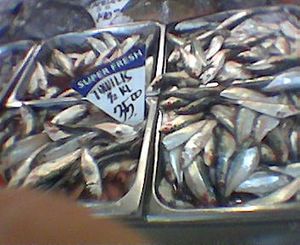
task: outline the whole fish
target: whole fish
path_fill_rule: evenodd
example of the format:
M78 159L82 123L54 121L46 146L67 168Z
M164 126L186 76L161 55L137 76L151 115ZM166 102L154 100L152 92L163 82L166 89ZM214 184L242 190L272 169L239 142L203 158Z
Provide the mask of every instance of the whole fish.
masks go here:
M22 105L20 109L20 115L21 113L22 120L24 124L24 130L23 134L26 135L30 135L34 133L36 129L37 125L36 118L34 111L28 106L24 105Z
M241 144L250 137L254 122L255 119L257 114L253 111L246 108L241 108L238 113L237 115L236 126L236 133L237 143L240 144Z
M286 185L266 196L261 198L255 199L246 203L245 206L265 205L271 205L281 203L289 200L290 199L299 191L300 187L300 179L298 178Z
M279 120L269 116L265 115L262 115L258 116L255 122L254 130L254 137L257 142L261 142L267 134L279 125Z
M49 142L49 139L46 133L41 133L35 135L29 136L19 141L13 145L11 146L3 152L2 151L1 159L2 163L0 166L1 170L3 171L12 167L16 165L20 162L28 158L32 153L43 145Z
M50 179L60 174L69 167L80 157L81 153L81 149L79 149L75 151L49 162L47 162L39 166L38 166L32 170L25 180L22 186L25 187L25 186L34 187L46 182Z
M169 97L169 98L160 102L160 105L163 109L168 110L176 109L177 108L188 105L190 102L190 101L185 99L174 97Z
M197 113L199 114L185 115L180 115L169 121L167 121L161 126L160 131L165 134L173 132L182 128L190 124L200 120L203 116L205 114L201 113Z
M184 171L184 173L185 181L188 187L195 197L204 204L207 205L215 204L216 202L216 198L212 187L206 172L205 171L203 163L201 157L198 156Z
M255 101L241 100L237 100L236 103L253 110L266 115L277 118L287 118L287 117L299 114L300 112L296 107L292 105L280 104L276 104L267 102Z
M271 147L266 144L262 144L260 148L260 156L261 154L260 158L262 163L273 163L277 161L277 159L276 155Z
M216 158L214 153L215 153L216 148L215 144L216 145L214 134L212 134L210 138L207 142L204 148L203 157L204 163L209 167L213 165L215 161L215 157Z
M217 149L216 160L215 173L216 185L219 189L220 194L223 195L225 194L226 177L228 173L229 168L230 160L235 151L237 146L233 136L226 130L223 129L218 127L215 131L216 137L216 151Z
M71 59L66 55L57 49L54 49L52 55L52 61L56 64L58 68L68 75L72 77L74 76L73 69L73 64Z
M299 162L295 162L295 163L288 164L287 166L270 166L270 169L274 171L282 173L297 178L300 176L300 164Z
M278 92L284 90L292 90L299 89L300 87L300 70L299 72L300 67L296 67L286 71L281 74L277 76L266 86L262 89L263 91L268 92Z
M58 124L64 124L73 123L77 121L83 116L87 113L87 106L84 104L78 104L80 105L75 105L68 108L57 114L51 121L51 123Z
M212 38L214 39L212 39L209 47L206 54L206 59L208 60L212 58L218 51L220 51L221 48L225 39L223 36L219 35L216 36Z
M226 52L225 50L222 50L220 51L212 57L212 60L211 65L208 69L204 71L200 77L200 80L201 78L203 84L206 84L212 81L217 75L222 68L225 62L226 54L225 56Z
M213 129L217 126L217 122L213 120L207 120L206 122L201 129L188 140L184 147L182 154L183 163L182 168L183 168L187 167L206 145L212 134Z
M181 185L182 185L183 181L183 172L181 169L182 164L181 161L182 147L180 146L175 148L171 150L170 150L169 154L170 164L172 167L178 184Z
M185 127L167 135L163 138L162 142L166 148L167 150L171 150L181 145L186 142L189 138L195 134L205 125L206 121L207 120L201 120L201 121L193 123Z
M226 181L225 196L227 197L243 182L252 174L257 167L259 162L259 152L257 147L253 147L251 148L245 149L241 151L235 156L230 165L227 176Z
M99 171L98 166L87 148L82 149L81 162L81 168L85 182L86 186L90 193L98 198L102 195L102 186L101 179Z
M218 102L218 97L215 97L209 96L207 97L203 97L199 99L194 101L187 105L176 110L176 113L179 115L184 115L193 114L201 112L208 107Z
M22 185L27 176L30 172L34 163L35 159L39 152L40 152L45 148L46 148L48 144L45 144L32 153L22 164L17 170L9 181L7 187L10 188L16 188Z
M223 105L216 105L212 107L210 111L220 123L224 125L230 132L235 133L235 125L236 111L235 107L231 107Z
M262 196L277 190L278 189L288 184L293 178L290 176L282 174L277 172L271 171L265 171L261 170L263 171L258 171L253 173L247 180L241 183L235 191L238 192L243 192L255 194L255 195Z

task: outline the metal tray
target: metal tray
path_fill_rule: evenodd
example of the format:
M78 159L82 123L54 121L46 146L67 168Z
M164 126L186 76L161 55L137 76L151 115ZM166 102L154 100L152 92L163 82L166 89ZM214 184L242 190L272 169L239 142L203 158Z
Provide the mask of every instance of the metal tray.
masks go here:
M0 92L0 105L2 106L5 100L9 95L12 91L17 82L25 68L27 63L29 59L34 53L34 52L37 47L37 45L35 45L33 41L27 40L23 40L0 46L0 62L4 59L11 56L16 55L20 56L19 59L15 65L15 68L11 67L10 69L11 69L10 73L13 74L9 77L6 78L8 79L0 82L4 84L3 88Z
M35 69L36 62L46 60L49 56L54 48L58 48L63 51L67 50L70 52L83 51L86 46L86 37L96 37L101 35L101 33L108 32L118 38L123 38L135 34L141 34L144 36L154 35L152 42L147 52L147 57L153 56L154 60L153 68L151 76L151 80L158 75L162 68L162 63L158 63L159 56L163 56L163 50L161 45L163 42L163 27L161 24L154 22L137 22L132 24L114 26L102 29L94 29L79 33L71 33L59 35L44 42L41 46L39 51L29 63L26 71L20 79L17 85L8 100L8 106L12 107L19 106L21 102L25 102L25 104L40 103L41 100L37 101L37 100L26 101L25 96L26 89L31 76ZM72 98L67 98L67 100L72 100Z
M140 215L141 205L141 201L144 194L145 180L147 172L149 161L148 157L151 143L153 142L154 117L156 113L156 107L157 103L155 98L147 98L147 106L145 122L145 130L141 136L143 140L142 141L140 150L139 155L139 159L134 182L128 192L121 198L117 201L102 201L104 202L93 200L78 200L79 204L86 207L90 209L93 215L98 216L119 216L136 217ZM58 101L53 101L47 104L44 102L40 104L31 105L31 107L39 109L44 109L56 112L58 112L68 107L82 102L79 100L74 101L62 100ZM7 108L7 110L14 110L18 108ZM100 115L105 113L99 110Z
M209 208L198 209L194 208L190 209L182 209L169 207L160 201L157 194L157 187L161 178L163 167L161 163L160 138L161 137L159 129L162 124L162 113L158 108L158 111L155 124L156 124L155 134L153 172L152 181L149 187L150 196L148 196L146 212L147 212L146 219L150 222L181 222L186 223L195 222L200 223L229 222L235 221L237 222L260 221L285 220L300 220L300 203L286 203L277 205L261 206L239 207L231 207ZM183 22L212 21L222 21L241 10L232 10L191 20L186 20ZM281 5L279 6L265 8L271 12L281 8L288 8L300 17L300 9L298 6L288 5ZM172 43L166 42L165 48L164 65L164 71L171 71L167 64L167 59L173 47ZM177 34L174 28L177 23L173 23L167 26L167 33ZM185 30L187 33L189 30Z

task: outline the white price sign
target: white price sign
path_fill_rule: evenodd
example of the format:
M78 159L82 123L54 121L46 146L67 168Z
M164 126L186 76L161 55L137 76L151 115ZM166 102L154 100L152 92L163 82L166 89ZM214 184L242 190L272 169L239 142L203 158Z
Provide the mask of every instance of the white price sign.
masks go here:
M110 25L115 22L115 19L120 18L125 22L130 22L130 18L127 18L122 15L122 11L123 9L127 4L130 0L99 0L92 3L87 10L91 15L96 23L97 27L105 27Z
M107 64L100 66L93 72L73 82L72 83L72 88L74 89L87 98L87 99L112 117L120 122L132 125L136 125L144 120L145 108L145 46L140 47L135 47L121 57Z

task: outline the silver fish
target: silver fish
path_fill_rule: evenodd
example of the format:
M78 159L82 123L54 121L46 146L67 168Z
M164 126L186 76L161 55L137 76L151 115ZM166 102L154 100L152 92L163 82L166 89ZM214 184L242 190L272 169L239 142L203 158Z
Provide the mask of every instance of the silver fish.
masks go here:
M49 74L56 77L60 77L64 76L64 73L58 69L46 65L45 68L45 69L47 72ZM27 91L31 94L33 94L35 93L31 90L33 89L29 89L29 91Z
M207 120L203 127L199 129L199 131L190 138L187 142L184 147L184 151L182 153L183 164L183 168L187 167L193 160L197 154L201 153L200 152L205 146L212 134L213 129L217 126L217 122L213 120Z
M227 197L243 182L252 174L257 167L259 162L259 152L257 147L251 147L253 148L246 149L239 152L232 161L229 168L226 180L225 196Z
M276 155L278 160L279 161L283 163L287 162L287 161L289 157L289 150L288 143L285 141L282 129L277 127L271 131L270 131L266 137L266 139L270 147L272 148Z
M211 204L215 204L216 200L215 193L214 195L213 189L209 180L206 173L205 172L201 157L199 155L185 170L184 168L184 173L185 181L188 187L195 197L203 203L207 205Z
M180 186L183 182L183 172L181 169L182 164L181 161L182 147L180 146L173 149L169 152L170 165L172 166L174 173L176 177L177 182Z
M160 131L166 134L169 133L170 133L183 127L189 125L187 124L193 123L200 120L203 116L205 114L201 113L197 113L199 114L185 115L181 115L177 116L173 119L167 121L161 126Z
M38 166L32 170L25 180L22 186L24 187L26 186L35 187L60 174L69 167L80 157L81 153L81 149L79 149L75 151L49 162L47 162L39 166Z
M268 92L279 92L283 90L292 90L299 89L300 87L300 70L299 72L300 67L296 67L284 72L281 74L277 76L266 86L262 89L263 91Z
M201 78L203 84L206 84L212 81L217 75L222 68L225 62L225 50L222 50L213 56L211 65L208 69L204 71L200 77L200 80Z
M36 130L37 124L37 119L34 112L30 107L23 104L20 109L20 112L24 126L24 129L23 134L26 135L31 135Z
M207 65L207 59L204 53L204 51L202 47L201 41L197 40L192 40L192 48L193 52L197 59L201 62L204 67L208 66Z
M172 187L165 178L163 178L160 183L158 189L158 193L161 198L164 202L169 203L173 201L174 199L174 192Z
M216 36L212 38L214 39L212 39L209 47L206 54L206 59L208 60L212 58L218 51L220 51L221 48L225 39L223 36L219 35Z
M34 135L30 136L29 136L19 141L15 144L8 148L6 151L2 152L1 158L2 162L0 166L1 170L3 171L18 164L20 162L26 159L37 149L48 142L49 142L49 139L47 135L48 134L42 133Z
M236 149L236 143L233 136L226 130L220 128L216 128L216 136L217 140L216 147L217 152L215 172L216 182L215 184L218 186L220 194L224 195L226 182L226 177L228 174L230 161L229 161Z
M73 123L77 121L84 115L87 113L87 106L84 104L78 104L80 105L75 105L68 108L57 114L51 121L51 123L58 124L64 124Z
M292 158L296 160L300 154L300 131L298 127L297 128L292 130L289 136L290 145L291 149L291 152Z
M202 62L193 55L190 53L186 51L182 48L180 48L180 50L184 64L185 67L188 73L192 75L191 76L199 77L202 71Z
M61 92L61 89L59 87L53 86L52 87L48 87L48 89L46 91L45 96L43 96L44 99L48 99L57 97Z
M281 104L277 104L265 102L258 101L238 100L235 102L243 106L258 112L264 114L277 118L284 118L295 115L299 114L300 112L295 106L291 105Z
M300 29L290 22L291 21L285 20L287 21L283 21L280 25L281 30L286 37L293 39L298 39L299 41L300 37Z
M252 174L248 179L240 184L235 191L238 192L242 192L251 193L257 195L262 196L277 190L278 189L288 184L292 179L292 177L287 175L272 171L257 171Z
M38 84L39 88L45 91L47 90L48 84L46 73L43 67L40 63L41 62L37 62L36 65L36 69L33 76L34 76L34 79L36 79Z
M291 53L291 48L289 43L287 39L283 37L277 37L275 44L275 47L279 50L281 54L286 55L292 54Z
M46 144L42 146L32 153L22 164L17 170L9 181L7 187L10 188L14 188L18 187L23 184L24 181L30 172L32 167L34 163L34 161L38 153L42 151L43 149L47 147L48 144L46 142Z
M170 40L170 44L171 43L175 46L183 46L185 44L186 40L183 38L170 33L167 33L167 38L169 42Z
M119 44L119 43L113 35L108 32L104 32L106 33L102 33L102 36L106 43L109 49L113 49L117 47Z
M245 206L267 205L271 205L281 203L289 200L290 199L299 191L300 187L300 179L298 178L281 188L264 197L255 199L246 203Z
M95 51L101 54L102 53L108 48L106 44L101 40L93 37L89 37L88 36L87 41Z
M52 60L57 67L58 68L68 75L72 77L74 76L73 69L73 64L71 59L66 55L60 51L56 49L54 49L53 52Z
M257 117L254 128L254 137L257 142L261 142L268 133L279 125L279 120L269 116L265 115L261 115Z
M185 127L167 135L163 138L162 143L163 143L167 150L171 150L181 145L191 138L190 137L194 135L196 133L203 127L206 122L206 120L202 120L202 121L197 122L189 125Z
M62 139L67 138L71 136L71 134L66 132L62 130L55 124L51 122L47 121L44 124L44 129L47 134L51 140L56 141Z
M241 108L238 113L237 115L236 126L236 134L237 142L238 144L242 144L244 141L250 137L254 122L255 119L257 114L253 111L245 108Z
M210 111L220 123L224 125L230 132L235 133L235 125L236 111L235 107L231 107L223 105L216 105L212 107Z
M101 179L99 171L98 166L87 148L82 149L81 162L81 168L85 182L87 188L90 192L91 194L96 196L99 199L102 194L102 186Z
M207 142L204 148L203 157L204 163L209 167L213 165L215 161L215 154L214 154L216 150L214 134L212 134L210 138Z
M289 175L296 178L300 177L300 164L299 162L295 162L295 163L288 164L287 166L271 166L270 168L271 170L279 172L284 174Z

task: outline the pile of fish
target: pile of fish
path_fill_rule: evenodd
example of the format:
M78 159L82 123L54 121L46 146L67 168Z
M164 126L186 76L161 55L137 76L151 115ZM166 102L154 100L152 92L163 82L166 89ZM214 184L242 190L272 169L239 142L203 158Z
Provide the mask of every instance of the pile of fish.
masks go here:
M152 44L154 35L149 35L145 37L141 35L135 34L125 38L118 39L108 32L104 32L99 38L91 36L87 37L85 44L80 48L84 49L78 52L78 48L75 50L67 46L61 49L52 49L47 58L43 58L36 62L34 71L28 83L27 89L24 100L37 100L61 97L78 97L79 95L76 91L70 88L71 82L84 75L88 74L99 66L110 62L118 58L128 52L133 47L140 44L145 44L147 51L151 44ZM146 61L147 67L146 78L148 82L151 79L154 59L153 56L149 56Z
M185 21L174 26L175 32L167 34L168 40L167 49L169 53L166 73L154 80L151 85L155 89L160 89L160 107L162 111L161 144L159 169L164 171L157 188L158 195L162 202L174 208L197 208L229 206L270 205L295 200L300 189L300 89L300 21L296 16L300 12L286 7L249 10L240 11L219 22Z
M117 123L90 103L79 101L74 104L62 104L44 108L30 107L24 104L19 108L7 109L0 115L0 139L1 151L0 170L8 188L34 188L47 191L60 191L75 199L86 200L92 200L113 201L118 200L128 192L135 180L144 129L144 124L133 127Z
M16 71L17 68L23 60L26 53L15 53L17 54L5 55L1 55L0 53L0 93L5 89L10 81L11 78L14 71Z

